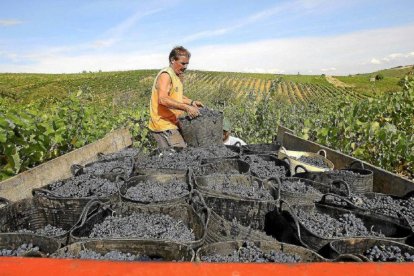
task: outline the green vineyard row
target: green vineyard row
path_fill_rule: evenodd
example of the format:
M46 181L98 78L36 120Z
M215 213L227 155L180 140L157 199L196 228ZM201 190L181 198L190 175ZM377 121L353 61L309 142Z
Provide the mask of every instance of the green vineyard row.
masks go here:
M201 100L209 107L223 111L233 124L233 133L250 143L270 142L276 134L276 125L281 123L292 129L300 136L321 143L413 179L414 138L413 81L407 77L404 88L398 88L399 92L380 95L358 92L358 89L333 87L322 76L284 76L268 74L247 74L192 71L188 73L184 84L187 96ZM156 71L140 71L62 75L20 74L0 74L0 181L102 137L108 132L119 127L128 127L134 135L134 145L148 151L153 147L146 125L148 120L148 105L151 87Z

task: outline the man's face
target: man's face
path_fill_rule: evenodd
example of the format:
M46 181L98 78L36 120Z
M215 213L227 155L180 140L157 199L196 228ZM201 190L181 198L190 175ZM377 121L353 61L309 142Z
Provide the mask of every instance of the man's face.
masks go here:
M178 56L180 57L176 60L173 60L171 66L174 71L177 75L177 76L181 76L187 68L187 67L189 63L189 58L185 56Z

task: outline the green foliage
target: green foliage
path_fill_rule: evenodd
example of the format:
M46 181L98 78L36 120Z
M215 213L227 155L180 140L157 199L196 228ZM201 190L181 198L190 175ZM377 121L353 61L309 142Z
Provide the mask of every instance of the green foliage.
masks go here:
M384 75L380 73L381 74L377 74L375 77L375 80L379 81L384 79Z
M149 147L148 132L145 127L148 116L146 109L125 109L121 112L114 113L109 106L84 105L81 92L70 94L67 99L45 110L38 103L22 106L15 105L11 106L6 102L1 102L0 108L0 180L4 179L77 148L101 138L110 131L120 127L128 127L136 138L135 144L139 147L144 148Z
M387 77L377 84L370 83L365 76L337 77L342 81L354 84L355 88L336 88L326 82L324 76L298 76L209 72L190 72L184 84L187 97L203 101L208 107L223 111L233 124L233 134L250 143L270 143L277 132L277 124L282 123L304 138L323 144L392 171L413 177L414 153L414 87L412 76L408 76L400 81L401 88L397 87L398 78ZM147 150L153 147L147 126L150 93L155 71L133 71L127 72L95 73L60 75L26 74L0 74L0 181L60 155L101 138L110 131L120 127L127 127L134 136L134 146ZM379 91L389 91L375 98L366 97Z
M319 106L314 106L302 111L302 117L295 120L288 119L281 122L293 129L300 135L305 138L316 141L381 167L413 178L414 174L414 131L413 127L414 121L414 82L406 77L403 91L385 95L376 99L368 99L355 103L347 101L339 102L323 109L322 113ZM301 121L305 116L306 120Z

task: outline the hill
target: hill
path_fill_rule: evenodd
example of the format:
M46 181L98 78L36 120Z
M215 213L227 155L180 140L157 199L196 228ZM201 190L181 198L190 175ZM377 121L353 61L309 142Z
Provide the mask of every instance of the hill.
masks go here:
M349 95L357 98L361 98L399 89L397 84L399 77L386 77L380 82L372 84L366 75L342 77L335 77L346 85L337 87L327 81L324 75L291 75L248 73L200 71L189 71L186 78L187 90L199 89L204 90L212 89L216 86L227 86L240 96L249 93L255 93L259 95L272 91L291 103L300 102L306 99L311 100L322 95L338 94ZM50 101L66 98L72 92L80 91L93 96L95 101L110 102L126 93L132 94L138 98L148 94L157 70L135 70L133 71L107 72L68 74L0 74L0 95L13 101L26 104L39 99Z

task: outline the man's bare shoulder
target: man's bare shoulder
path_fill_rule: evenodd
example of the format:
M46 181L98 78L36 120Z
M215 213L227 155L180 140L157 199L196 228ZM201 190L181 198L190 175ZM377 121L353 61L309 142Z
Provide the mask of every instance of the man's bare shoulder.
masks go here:
M159 87L164 87L168 86L168 88L171 84L171 80L172 82L170 75L166 72L162 72L159 76L157 80L156 86L157 90Z

